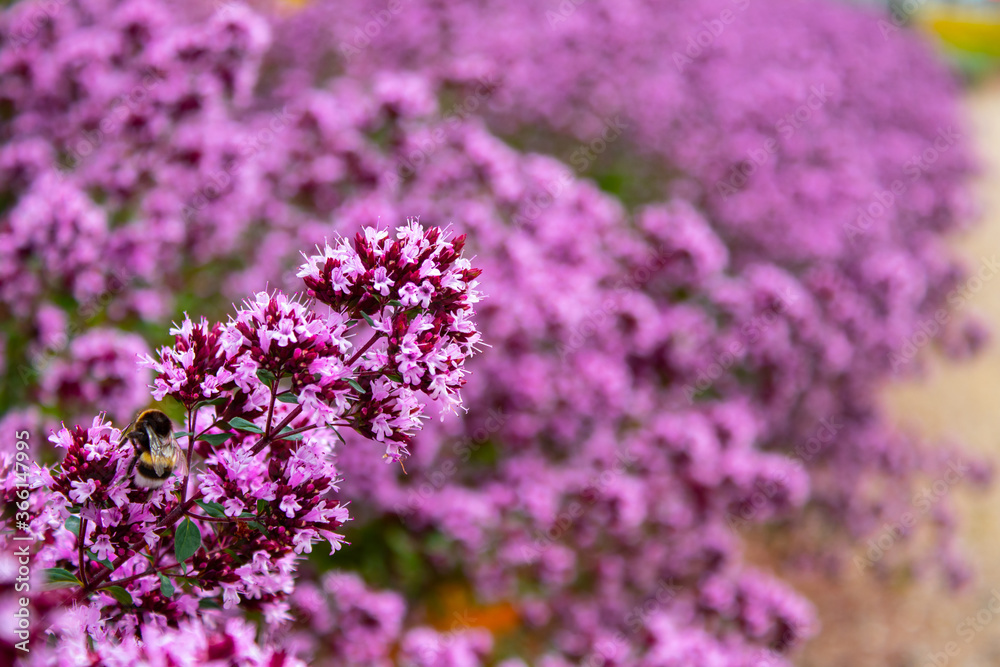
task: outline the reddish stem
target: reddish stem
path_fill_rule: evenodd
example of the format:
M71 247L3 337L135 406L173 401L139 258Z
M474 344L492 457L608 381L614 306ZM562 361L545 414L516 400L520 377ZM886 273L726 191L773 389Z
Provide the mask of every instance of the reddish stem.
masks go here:
M365 344L365 345L356 351L356 352L346 364L347 368L353 365L355 361L367 351L382 334L380 332L376 332Z
M274 413L275 402L277 393L278 379L276 378L270 389L271 389L270 396L270 402L265 431L265 435L271 435L272 431L271 432L272 421Z
M85 545L84 545L88 520L82 517L78 529L78 548L79 570L80 580L84 586L88 586L88 578L86 570L86 563L84 558L85 554Z
M277 440L288 439L289 437L316 429L321 427L318 425L309 425L286 432L275 432L275 439Z

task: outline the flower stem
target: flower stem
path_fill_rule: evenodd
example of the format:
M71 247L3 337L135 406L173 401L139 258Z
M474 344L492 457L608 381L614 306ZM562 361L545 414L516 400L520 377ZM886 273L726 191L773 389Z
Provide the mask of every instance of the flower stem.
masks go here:
M268 436L272 434L272 430L271 430L278 384L278 380L276 378L270 388L270 401L267 418L265 433Z
M184 480L181 486L182 499L187 497L188 487L190 475L191 462L193 451L193 446L195 441L194 436L195 413L190 409L188 410L187 429L189 440L186 455Z
M252 518L229 517L225 518L220 518L203 515L196 515L189 512L185 512L185 516L202 521L218 523L245 522L256 520L256 517Z
M78 547L79 569L79 578L85 587L88 585L88 578L86 570L86 563L84 558L85 554L85 541L88 519L81 518L78 530Z
M100 584L111 576L125 561L134 556L139 547L145 541L143 537L139 537L131 544L127 550L112 563L111 569L106 569L90 580L89 585L84 587L68 601L77 602L83 599ZM176 507L156 524L156 528L165 527L173 524L198 500L203 496L199 490L193 496Z
M374 343L383 333L376 332L361 348L357 350L355 354L346 362L346 366L349 367L353 365Z
M120 586L127 584L144 577L161 572L176 566L176 564L169 565L152 568L144 572L120 579L105 583L93 589L95 591L114 586Z
M320 425L314 425L305 426L288 432L277 432L275 435L275 439L286 439L292 436L320 428Z

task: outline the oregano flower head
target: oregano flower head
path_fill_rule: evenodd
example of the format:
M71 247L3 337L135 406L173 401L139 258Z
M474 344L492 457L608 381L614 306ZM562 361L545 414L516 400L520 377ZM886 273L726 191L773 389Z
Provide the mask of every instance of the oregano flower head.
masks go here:
M50 581L71 586L70 595L50 593L58 635L79 651L77 625L102 645L123 645L151 632L169 633L202 619L217 628L229 611L241 606L261 612L269 623L279 626L291 619L287 597L294 589L298 559L322 541L335 553L344 541L338 530L349 518L347 508L336 499L340 479L333 455L343 428L384 444L389 461L404 459L412 434L420 428L425 402L439 400L448 408L459 405L466 359L476 353L480 337L472 322L478 272L462 256L462 238L451 240L439 229L424 230L415 219L398 229L395 242L385 232L367 228L352 247L341 239L320 258L311 258L303 267L309 293L260 292L245 301L225 323L186 318L170 330L175 342L139 362L156 373L151 390L156 400L174 399L179 408L173 441L188 466L181 466L156 490L138 487L130 476L136 456L126 432L99 414L89 427L62 427L50 440L65 453L60 465L32 471L33 501L39 507L29 529L44 545L35 558L45 566ZM350 283L346 291L334 289L331 279L337 271ZM221 636L231 636L239 629L227 625Z

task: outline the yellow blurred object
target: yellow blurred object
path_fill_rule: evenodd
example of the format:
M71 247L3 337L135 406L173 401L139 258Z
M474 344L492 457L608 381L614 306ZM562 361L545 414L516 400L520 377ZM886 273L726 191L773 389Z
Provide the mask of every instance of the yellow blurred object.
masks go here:
M921 10L916 17L919 24L952 48L971 53L1000 57L1000 5L977 7L962 7L932 3Z

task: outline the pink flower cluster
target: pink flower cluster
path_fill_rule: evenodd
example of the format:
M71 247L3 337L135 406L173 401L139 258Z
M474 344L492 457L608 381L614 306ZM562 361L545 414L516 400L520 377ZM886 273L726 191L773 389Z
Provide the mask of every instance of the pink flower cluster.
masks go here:
M415 220L400 230L396 240L388 238L388 233L368 229L355 240L356 252L343 240L335 249L326 244L322 254L310 257L299 273L309 289L309 294L356 319L364 318L375 331L385 334L387 345L382 354L370 354L365 365L368 375L399 376L406 387L423 392L452 406L462 403L457 390L464 384L463 359L474 354L481 338L470 318L474 304L479 300L475 279L481 272L460 256L465 244L464 235L448 243L435 228L426 236ZM375 417L379 425L374 435L380 441L393 434L385 418ZM389 397L389 391L384 381L368 385L374 396ZM410 396L393 399L409 404ZM377 405L367 411L378 416ZM395 419L409 419L405 414Z
M135 407L148 402L148 373L136 370L135 359L147 353L148 347L140 336L115 329L94 328L73 339L69 346L69 358L57 357L44 372L41 380L39 397L44 404L60 404L68 415L79 416L95 405L108 406L108 410L116 419L127 421L133 415Z
M297 588L292 599L298 623L293 626L291 643L299 642L308 647L309 664L327 664L331 655L336 655L337 664L353 667L404 665L411 667L458 667L480 664L493 647L490 633L481 628L468 627L459 623L445 633L427 626L407 628L405 624L406 602L395 592L371 590L357 575L330 572L317 581Z
M389 458L401 460L423 409L417 390L440 394L447 405L457 405L466 357L474 354L479 336L472 321L477 271L461 255L462 242L412 220L398 231L399 242L373 248L368 239L383 239L388 233L367 229L354 249L338 244L347 263L370 262L373 275L389 273L405 285L409 261L419 256L423 268L441 279L430 298L382 316L392 325L381 328L351 319L353 308L325 295L322 280L309 283L317 295L305 304L278 293L259 293L224 325L186 319L172 330L176 343L142 362L155 371L154 396L175 398L184 410L186 431L160 435L159 447L173 447L166 455L153 449L148 438L145 452L99 415L90 428L63 428L50 439L64 454L57 468L32 467L30 532L42 547L32 556L52 582L71 585L71 596L45 593L36 604L51 607L56 640L80 650L75 642L84 635L99 648L84 654L103 660L105 647L156 643L161 635L196 622L242 632L242 626L225 625L228 610L253 608L275 628L290 621L288 596L294 589L299 557L324 540L335 553L344 543L338 528L349 519L346 507L336 500L339 477L333 458L340 427L386 443ZM427 374L448 373L448 383L441 389L432 381L407 383L385 352L402 347L394 335L416 330L417 361L427 360ZM171 451L183 464L154 491L133 483L131 475L139 455L169 457ZM367 328L369 341L356 349L352 339ZM210 647L209 654L235 656L232 647L221 653ZM6 500L15 501L15 487L7 485ZM223 643L208 632L203 642ZM204 646L192 645L190 655L199 655ZM47 625L35 629L44 638Z
M196 326L189 319L172 331L178 337L174 347L160 349L160 362L148 357L144 363L157 372L154 395L158 401L169 395L190 409L220 393L230 397L219 412L226 417L262 413L277 400L292 399L325 423L347 426L370 438L387 444L387 457L394 462L406 456L412 433L419 428L424 407L416 392L421 391L447 408L460 405L465 360L476 353L480 336L470 318L480 295L476 289L478 273L461 254L465 239L450 240L436 227L425 231L414 219L391 240L387 231L368 228L356 238L354 248L345 240L308 259L299 272L311 298L329 307L325 315L281 294L258 293L226 324L209 328L206 319ZM363 329L370 333L369 341L356 350L350 339ZM274 392L285 381L288 388Z
M207 667L224 667L235 664L247 667L306 667L306 663L282 650L260 645L257 640L257 628L242 618L229 618L214 629L195 621L183 621L175 627L162 627L150 624L145 625L141 640L131 639L121 642L92 642L92 635L85 631L91 624L101 622L99 618L80 614L73 618L74 624L67 624L67 635L58 647L43 646L36 649L39 663L74 665L105 665L109 667L126 667L134 665L197 665Z

